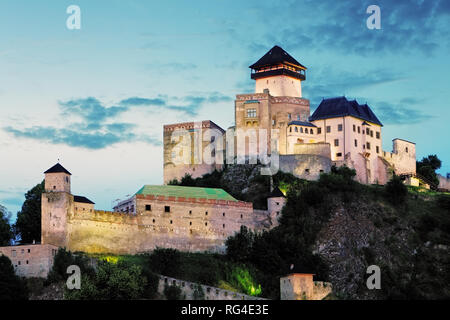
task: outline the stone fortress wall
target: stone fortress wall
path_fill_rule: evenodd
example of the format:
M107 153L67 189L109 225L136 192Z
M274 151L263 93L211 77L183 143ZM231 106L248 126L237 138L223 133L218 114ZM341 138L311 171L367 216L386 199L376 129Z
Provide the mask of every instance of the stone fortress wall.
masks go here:
M135 194L135 200L136 206L135 213L123 212L114 212L95 210L93 204L80 203L75 201L73 195L64 191L54 191L50 188L42 196L42 243L66 248L72 251L81 251L91 253L131 254L150 251L158 247L173 248L180 250L193 252L206 251L223 253L225 249L225 240L239 231L242 225L254 230L262 230L272 227L276 221L283 204L281 200L277 201L278 205L272 203L269 197L269 206L274 212L253 209L253 203L238 201L146 195ZM61 173L62 180L65 174Z
M195 300L194 292L199 288L203 291L204 295L204 300L268 300L263 298L252 296L247 295L223 289L186 281L164 276L160 276L158 287L158 293L163 296L165 286L176 286L180 288L185 300Z
M32 245L9 246L5 247L0 247L0 256L5 255L10 259L16 274L22 277L37 277L46 278L53 265L53 259L56 254L58 247L51 245L32 244Z

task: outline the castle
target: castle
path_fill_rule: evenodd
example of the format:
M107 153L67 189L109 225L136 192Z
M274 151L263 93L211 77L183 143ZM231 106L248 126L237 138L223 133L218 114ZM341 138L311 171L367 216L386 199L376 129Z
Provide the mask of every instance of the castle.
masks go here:
M398 175L408 175L410 184L419 185L419 179L415 178L416 168L415 143L400 139L393 139L393 152L382 151L382 124L367 104L361 105L355 100L350 101L345 97L324 99L311 116L309 100L302 97L302 81L306 80L306 68L279 46L275 46L251 66L251 78L255 80L255 92L248 94L237 94L235 102L235 125L225 130L211 121L172 124L164 126L164 182L167 183L174 179L179 180L187 173L196 178L220 168L225 163L239 163L239 159L247 161L265 154L272 160L276 154L278 170L291 173L300 178L315 180L324 172L329 172L333 165L340 166L345 165L356 170L356 178L359 182L385 184L394 173Z
M71 173L59 163L45 171L45 191L42 195L42 233L41 244L16 247L0 247L0 253L9 256L19 274L29 276L46 276L51 267L52 259L59 247L91 253L133 254L152 250L157 247L174 248L185 251L201 251L224 252L226 239L240 230L242 225L257 231L271 228L277 225L277 219L286 201L284 194L276 187L267 200L267 210L255 210L252 203L240 201L221 189L176 186L167 184L174 179L180 179L189 173L194 178L223 168L224 164L261 162L268 166L264 174L272 174L280 170L308 180L317 180L322 172L330 172L332 165L354 167L358 182L385 184L393 173L405 175L409 184L415 185L424 184L415 174L416 166L415 143L400 139L393 139L393 152L382 151L382 124L368 105L342 97L323 100L311 115L309 100L302 97L302 81L306 80L306 68L280 47L276 46L251 66L251 78L255 80L255 93L237 94L235 102L235 125L225 130L211 121L177 123L164 126L164 185L145 185L131 197L118 203L111 212L96 210L92 201L83 196L71 194ZM319 285L313 288L311 275L303 276L292 275L282 279L282 294L289 298L304 295L306 291L308 296L320 295L325 289ZM305 291L296 293L297 283L307 283Z

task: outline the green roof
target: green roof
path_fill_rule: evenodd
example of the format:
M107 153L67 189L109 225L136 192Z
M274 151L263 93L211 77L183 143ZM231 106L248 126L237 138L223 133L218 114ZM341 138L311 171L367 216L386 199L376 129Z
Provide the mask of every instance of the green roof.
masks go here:
M186 186L159 185L158 185L144 185L135 195L143 195L166 196L171 196L189 198L202 198L219 200L238 201L225 191L223 189L215 188L190 187Z

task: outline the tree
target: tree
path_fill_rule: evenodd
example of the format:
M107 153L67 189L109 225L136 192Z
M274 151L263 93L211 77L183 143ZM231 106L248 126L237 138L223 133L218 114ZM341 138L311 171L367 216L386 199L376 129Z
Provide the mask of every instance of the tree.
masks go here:
M25 194L25 202L23 203L21 211L17 215L17 220L14 228L16 235L20 236L22 244L31 243L34 241L32 240L40 241L41 237L41 196L45 189L44 181L34 187Z
M25 283L22 279L15 275L14 268L9 258L3 255L0 255L0 301L7 300L28 300L28 291Z
M9 221L10 215L7 211L6 208L1 205L0 206L0 246L6 246L10 245L11 240L13 237L13 235Z
M387 198L391 203L396 204L401 204L405 202L408 192L408 190L399 176L395 175L394 175L390 181L385 185L385 194Z
M440 168L442 163L440 159L435 155L427 155L429 156L422 158L422 160L417 162L416 163L416 172L436 185L439 185L439 179L438 181L437 175L435 171Z
M143 297L145 287L147 283L146 278L142 276L142 270L140 266L135 265L120 261L116 264L105 261L100 261L97 272L94 276L82 275L80 290L66 290L65 294L65 298L69 300L128 300L139 299Z

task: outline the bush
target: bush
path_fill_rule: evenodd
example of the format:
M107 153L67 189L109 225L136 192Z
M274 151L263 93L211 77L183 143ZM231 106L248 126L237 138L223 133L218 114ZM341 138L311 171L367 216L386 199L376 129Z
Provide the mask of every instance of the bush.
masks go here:
M196 300L205 300L205 294L203 289L201 285L197 284L196 283L195 288L193 294L193 299Z
M54 258L54 261L52 269L49 273L45 285L57 282L64 281L68 278L69 274L67 274L67 268L72 265L80 267L81 274L84 274L90 276L94 275L94 270L89 264L89 259L81 254L77 254L75 255L68 251L64 248L59 248Z
M70 290L66 289L65 298L69 300L129 300L142 298L144 294L144 289L148 281L143 277L141 267L121 261L116 264L100 261L97 272L92 278L82 273L81 286L81 290Z
M28 300L28 292L26 284L21 278L15 275L14 268L9 258L3 255L0 255L0 301L7 300Z
M396 205L397 204L401 204L405 202L408 192L408 190L399 176L395 175L394 175L390 181L386 184L385 189L385 195L389 202L390 201L392 204Z
M156 248L149 257L149 265L155 273L175 278L179 276L180 272L180 266L181 256L179 251L175 249Z
M174 285L170 285L172 286L165 285L164 290L164 294L167 300L182 300L182 293L181 289L178 286Z

